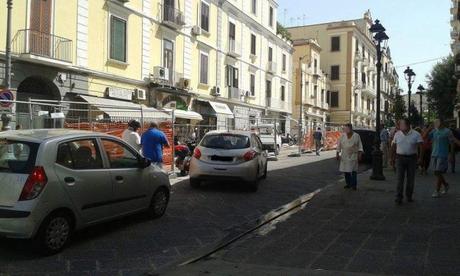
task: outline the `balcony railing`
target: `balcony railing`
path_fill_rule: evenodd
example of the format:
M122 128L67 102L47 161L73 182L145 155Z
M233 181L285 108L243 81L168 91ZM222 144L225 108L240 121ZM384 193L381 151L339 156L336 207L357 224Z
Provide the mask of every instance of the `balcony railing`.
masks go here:
M183 13L180 10L176 9L172 6L167 5L163 5L162 8L162 22L167 25L174 28L178 29L185 25L185 17Z
M244 98L243 90L240 89L235 87L228 87L228 98L231 99L240 101L241 100Z
M24 29L17 32L12 41L12 51L15 53L20 55L25 54L35 55L52 59L72 63L72 40L47 33L29 29Z
M355 62L359 62L363 60L363 55L361 51L357 50L356 52L355 50Z
M270 60L267 64L267 71L271 73L276 73L277 64L275 62L271 61Z
M233 39L229 39L228 49L228 53L230 56L237 57L241 57L241 44L235 40Z
M274 98L268 97L266 99L266 107L284 111L289 111L289 102Z

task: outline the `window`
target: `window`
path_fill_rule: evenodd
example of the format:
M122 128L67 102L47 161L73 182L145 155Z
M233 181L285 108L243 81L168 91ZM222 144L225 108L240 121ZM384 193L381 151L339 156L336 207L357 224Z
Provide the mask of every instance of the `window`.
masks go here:
M234 41L236 37L236 27L234 23L230 22L229 23L229 39Z
M209 8L209 4L205 3L206 2L201 2L201 16L200 21L201 29L207 32L209 32L209 13L210 9Z
M208 55L204 53L201 53L200 56L200 83L203 84L208 84Z
M315 98L317 98L318 86L316 85L314 85L313 96L313 98L317 99Z
M318 64L318 60L316 59L314 59L314 74L317 74Z
M361 75L361 79L364 87L365 87L367 82L367 78L366 73L362 72Z
M271 96L272 84L270 80L266 80L266 96L267 98L271 98Z
M102 142L103 147L109 161L111 169L134 168L139 168L139 160L138 155L134 153L129 149L125 146L117 142L110 140L103 139Z
M331 67L331 80L339 80L340 78L340 66L338 65L334 65L332 66Z
M339 92L337 91L331 91L330 94L330 106L333 108L338 108L339 106Z
M339 51L340 51L340 36L334 36L336 37L331 37L331 50L332 52Z
M281 101L285 101L286 100L285 95L285 87L283 84L281 87Z
M274 14L274 10L273 7L269 7L269 26L272 27L273 27Z
M287 58L285 54L283 54L282 57L282 71L285 72L286 72L286 69L287 65L286 67Z
M253 34L251 34L251 55L254 55L255 57L256 53L256 36Z
M273 50L270 46L268 49L268 61L271 62L273 61Z
M101 169L103 168L101 156L95 140L91 139L89 140L80 140L69 142L63 143L58 146L58 151L57 156L56 163L70 169L79 170L84 170Z
M234 66L227 65L227 86L232 87L238 88L239 86L239 72L238 68L232 67Z
M117 60L117 61L126 62L126 21L120 18L111 15L110 24L110 59Z
M321 91L321 100L320 98L321 102L324 102L324 97L325 91L323 88Z
M251 74L250 77L250 93L252 97L255 97L255 86L256 78L254 74Z
M36 160L36 154L38 150L40 144L0 139L0 173L8 173L27 174L32 170Z
M257 13L257 0L252 0L251 11L255 16Z
M163 42L163 66L169 69L169 80L172 80L173 75L174 71L174 44L172 41L168 40L165 39Z
M220 149L245 149L251 147L250 139L248 136L233 134L214 134L212 135L206 135L200 144L200 146L207 148ZM234 160L232 157L230 161ZM225 161L224 159L219 161Z
M359 72L357 67L355 67L354 70L355 74L354 72L355 76L355 82L358 83L359 77Z

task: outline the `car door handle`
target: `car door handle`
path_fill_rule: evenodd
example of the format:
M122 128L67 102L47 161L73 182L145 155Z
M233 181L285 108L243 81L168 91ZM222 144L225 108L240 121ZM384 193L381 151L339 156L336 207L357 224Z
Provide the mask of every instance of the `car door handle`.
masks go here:
M72 186L75 185L75 179L72 177L66 177L65 176L64 181L68 186Z
M125 179L121 176L116 176L115 179L116 181L121 182Z

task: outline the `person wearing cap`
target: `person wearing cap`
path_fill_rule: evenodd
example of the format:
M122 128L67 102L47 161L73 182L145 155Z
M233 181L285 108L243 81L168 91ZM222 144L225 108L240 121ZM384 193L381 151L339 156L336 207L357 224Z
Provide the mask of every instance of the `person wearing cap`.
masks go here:
M123 131L122 136L123 141L124 141L130 145L134 148L139 152L141 149L141 138L138 132L141 126L139 122L135 120L131 120L128 124L128 128L127 129Z

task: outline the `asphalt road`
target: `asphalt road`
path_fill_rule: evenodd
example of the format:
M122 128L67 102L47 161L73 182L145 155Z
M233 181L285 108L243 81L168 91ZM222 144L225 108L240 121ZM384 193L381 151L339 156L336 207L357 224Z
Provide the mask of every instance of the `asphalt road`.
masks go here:
M337 162L332 158L335 152L328 152L319 157L310 154L297 158L284 157L277 161L270 162L268 178L261 182L257 193L249 193L241 183L209 183L198 189L192 189L186 180L180 180L173 186L170 204L164 217L151 221L141 214L86 229L77 233L68 247L60 254L48 257L39 256L31 250L28 242L4 239L0 239L0 275L99 275L137 275L150 271L158 270L200 254L232 233L240 231L243 226L257 220L263 215L303 195L337 181L340 177L337 171Z

